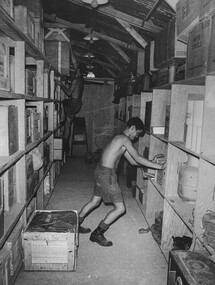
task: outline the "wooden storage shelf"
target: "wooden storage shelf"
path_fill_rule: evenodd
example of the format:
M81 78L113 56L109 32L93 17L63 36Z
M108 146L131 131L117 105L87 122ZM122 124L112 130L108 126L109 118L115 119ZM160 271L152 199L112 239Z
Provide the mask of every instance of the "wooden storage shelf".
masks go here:
M13 92L2 90L0 90L0 99L8 99L6 100L11 99L25 99L25 95Z
M153 136L162 141L166 143L168 143L168 139L169 138L165 137L165 135L153 134Z
M8 151L0 155L0 189L1 193L0 230L0 249L4 248L6 244L10 244L11 250L22 250L17 248L17 242L12 238L16 236L17 226L21 219L23 228L31 218L34 210L39 209L43 210L51 196L57 177L60 173L60 168L53 169L53 146L54 134L59 133L61 128L60 121L60 111L58 115L58 123L54 126L54 105L60 105L61 101L61 87L55 88L55 78L60 78L60 74L50 63L38 47L37 43L27 37L17 26L14 21L4 10L0 3L0 21L1 41L5 47L6 51L4 55L6 64L5 71L10 70L10 76L3 78L4 81L0 87L0 104L7 120L11 115L14 122L18 122L17 130L11 131L16 124L7 127L7 124L1 124L1 130L5 139L1 141L1 147ZM41 159L35 164L33 153L43 157L46 143L50 146L50 155L47 165L44 167ZM14 266L14 275L7 276L8 285L14 284L15 280L15 276L22 264L22 258L20 255L11 266ZM44 179L50 171L51 177L51 190L48 199L44 200ZM47 128L44 131L45 110L46 107L48 111L46 124ZM27 116L30 114L32 121L26 120L26 111L28 108ZM15 141L15 131L18 137ZM13 144L17 141L19 142L14 146ZM24 30L28 32L25 26ZM22 254L20 251L16 254ZM27 122L31 122L30 126ZM11 133L13 137L11 141Z
M36 59L40 59L44 61L48 67L49 65L50 67L50 63L47 59L41 52L35 44L20 30L12 19L7 14L1 6L0 8L0 22L1 30L10 38L14 41L24 41L27 54L31 56ZM52 69L59 75L60 75L58 71L52 65Z
M201 158L209 162L214 165L215 165L215 155L207 156L202 155Z
M135 95L135 93L132 97L132 116L137 116L141 118L141 119L145 124L146 129L147 129L147 124L148 122L148 128L150 128L151 106L150 102L152 101L152 93L150 92L141 92L141 94ZM147 185L148 181L147 180L143 178L143 174L142 171L147 171L147 169L143 168L137 168L136 187L135 191L136 193L135 197L144 215L146 214L147 189ZM139 143L135 145L135 147L141 155L142 155L146 158L148 158L149 153L150 137L149 133L146 131L144 137L140 137L138 142Z
M197 153L201 150L197 150L197 146L192 144L195 142L195 145L197 140L196 136L194 137L194 131L193 129L195 124L194 119L196 113L194 109L194 104L199 102L203 102L204 98L205 86L182 85L178 85L174 84L172 86L171 98L171 102L170 115L171 116L169 128L169 141L176 141L185 142L185 140L188 147L186 147ZM189 112L188 105L188 99L192 104L192 110ZM189 124L187 128L187 132L185 134L185 123ZM186 118L189 114L189 119L193 122L188 121ZM193 132L188 136L189 126L190 128L190 132ZM199 144L202 142L200 140Z
M185 147L185 142L172 141L168 143L170 143L170 144L182 150L183 151L187 152L188 154L192 154L192 155L197 157L201 157L201 155Z
M164 199L164 195L162 187L157 183L156 182L154 179L155 178L150 178L152 179L149 179L151 183L152 183L154 187L160 194Z
M17 152L10 156L6 157L0 157L0 174L2 174L4 172L10 167L17 162L20 158L24 156L25 152L26 151L17 151Z
M176 214L174 210L167 200L165 198L164 202L163 211L162 236L161 243L161 248L165 256L168 258L169 251L173 248L173 237L181 236L185 235L186 236L192 237L193 233L190 229L184 222L180 216Z
M164 201L163 194L159 191L157 189L154 185L151 180L148 181L147 190L147 201L145 201L146 205L145 216L150 226L152 226L153 223L154 225L156 213L162 212L163 210Z
M190 230L191 231L193 232L193 221L194 223L193 216L193 212L195 208L195 205L184 202L178 197L174 197L166 197L166 199L171 206L175 212L187 226Z
M205 244L202 237L204 230L202 226L202 219L207 210L215 211L215 151L214 147L215 143L215 99L214 95L215 91L215 74L210 74L205 77L197 78L175 82L170 85L155 88L152 92L152 102L151 127L161 126L165 128L165 114L166 106L170 105L168 136L149 133L150 138L148 146L149 148L149 159L152 159L155 154L165 151L165 156L167 160L167 164L164 183L158 186L154 179L149 179L147 184L144 189L144 199L145 215L149 224L153 223L154 214L159 211L163 211L163 220L162 229L161 248L167 258L169 252L173 247L173 237L181 237L184 235L191 237L196 245L194 250L203 250L204 246L211 255L215 251ZM178 189L179 177L179 171L184 163L193 163L198 169L196 185L196 198L191 198L192 203L184 201L189 198L183 196ZM201 106L199 120L197 120L197 126L201 128L198 136L194 137L199 141L199 148L190 146L187 142L187 127L190 122L188 119L190 100L194 106ZM196 133L192 130L192 135ZM198 242L195 242L197 237ZM143 141L138 142L143 143Z
M17 223L19 219L23 213L25 208L25 204L23 203L19 203L15 205L14 205L10 212L8 212L5 214L4 221L5 228L4 229L4 234L0 240L0 247L1 249L3 245L9 236L11 232Z
M166 115L166 107L170 105L170 99L171 91L167 89L154 89L152 95L152 112L151 123L151 127L165 127Z
M47 138L51 136L53 132L49 131L51 132L47 132L46 135L45 133L43 137L35 142L33 142L29 144L26 146L26 150L25 153L29 152L30 151L36 147L42 142L46 140L47 140Z
M215 148L214 150L215 140L214 124L215 116L215 107L214 103L215 103L214 98L215 86L214 84L215 76L206 76L205 98L204 111L204 117L202 129L202 137L201 154L205 156L214 156L215 154Z

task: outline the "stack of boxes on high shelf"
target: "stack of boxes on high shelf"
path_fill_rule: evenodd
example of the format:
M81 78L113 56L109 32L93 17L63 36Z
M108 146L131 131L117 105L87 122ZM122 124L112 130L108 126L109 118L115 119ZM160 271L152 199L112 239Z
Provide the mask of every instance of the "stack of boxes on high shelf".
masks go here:
M206 73L214 72L215 68L214 54L213 50L215 45L214 37L215 29L214 13L215 1L213 0L179 0L176 5L176 18L171 20L167 26L159 32L154 42L151 42L150 57L150 70L157 73L156 86L160 86L183 79L189 79L207 75Z
M176 5L176 18L170 21L166 28L160 31L155 42L151 42L150 57L150 68L152 72L156 74L155 86L160 86L182 80L191 80L197 78L203 78L208 74L215 72L215 55L214 51L215 47L215 0L179 0ZM200 143L202 127L203 111L203 95L200 94L198 99L190 94L188 99L186 124L185 131L185 138L186 148L198 153L200 152ZM158 134L168 134L169 110L169 106L167 106L166 113L166 120L167 124L163 127L152 131Z
M78 219L77 212L73 211L43 211L35 212L35 203L26 207L26 216L31 217L27 221L20 213L20 208L16 212L16 207L22 197L17 197L16 180L20 179L16 170L16 164L14 164L0 176L0 239L1 243L0 256L0 284L5 285L14 284L17 275L24 260L26 270L61 270L72 271L76 269L77 252L78 242ZM26 36L26 41L31 41L37 48L39 53L44 54L59 71L66 75L69 75L69 44L66 39L65 51L61 57L59 49L56 57L52 52L53 42L49 42L45 48L43 20L43 8L40 0L0 0L0 6L1 12L14 22L19 30ZM42 110L31 104L26 105L25 112L26 116L23 120L19 107L15 104L7 105L0 102L0 157L6 160L11 157L16 153L23 150L23 146L20 146L19 124L25 125L25 146L41 139L48 130L48 113L49 109ZM15 64L14 47L4 39L0 38L0 90L9 91L11 95L15 91ZM30 200L33 194L34 186L38 184L39 180L39 173L35 168L35 158L37 161L37 165L40 157L40 150L36 148L26 154L26 199ZM37 96L37 74L35 64L26 60L25 71L25 92L26 96ZM11 211L19 214L14 228L9 230L6 236L4 231L5 225L4 220ZM53 82L49 85L50 70L46 69L44 73L44 97L47 98L51 92L47 92L48 88L54 89ZM43 163L44 170L45 172L50 160L50 153L49 144L44 141L43 161L38 163ZM62 140L55 139L54 146L57 150L55 159L62 159ZM54 110L54 130L59 122L59 110ZM41 116L43 116L43 133L41 130ZM58 49L62 48L57 39ZM59 96L60 92L56 92L56 96ZM24 231L24 224L28 223ZM65 62L61 61L63 57ZM66 67L65 71L62 66ZM61 99L57 97L53 99Z
M190 1L179 1L177 4L176 16L177 15L177 23L178 38L182 41L187 44L187 54L185 78L189 80L195 78L204 78L208 74L215 72L215 55L214 51L215 45L215 0L202 0L194 1L188 0ZM186 124L185 133L185 147L195 152L200 154L200 147L203 113L203 95L199 95L198 101L196 97L194 101L191 93L188 99Z

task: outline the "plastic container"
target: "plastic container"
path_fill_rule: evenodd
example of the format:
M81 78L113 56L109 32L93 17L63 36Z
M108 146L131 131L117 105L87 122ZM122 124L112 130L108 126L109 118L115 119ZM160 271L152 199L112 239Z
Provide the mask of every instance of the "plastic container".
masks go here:
M178 188L178 194L181 199L186 202L193 203L195 203L196 199L197 191L198 171L198 169L196 161L189 159L188 161L179 168Z

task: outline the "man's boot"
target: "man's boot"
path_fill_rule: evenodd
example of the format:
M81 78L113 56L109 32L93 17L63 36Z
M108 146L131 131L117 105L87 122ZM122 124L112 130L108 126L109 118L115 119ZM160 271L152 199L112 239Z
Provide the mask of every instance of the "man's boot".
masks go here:
M109 225L105 223L103 222L105 221L101 221L97 228L92 232L90 236L90 240L93 242L97 242L99 245L107 247L110 246L114 245L113 244L112 242L107 240L104 236L105 235L103 235L105 231L109 228Z
M79 233L84 234L90 233L91 231L91 229L89 228L85 228L80 225L83 223L84 219L84 217L79 217Z

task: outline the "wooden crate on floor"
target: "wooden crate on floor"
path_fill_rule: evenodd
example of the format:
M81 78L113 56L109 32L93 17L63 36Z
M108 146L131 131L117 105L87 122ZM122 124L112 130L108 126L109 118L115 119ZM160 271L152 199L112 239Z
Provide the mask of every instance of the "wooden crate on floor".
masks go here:
M34 271L34 270L41 271L76 271L78 240L78 218L77 211L60 211L56 211L36 211L34 217L23 234L24 263L25 270Z

